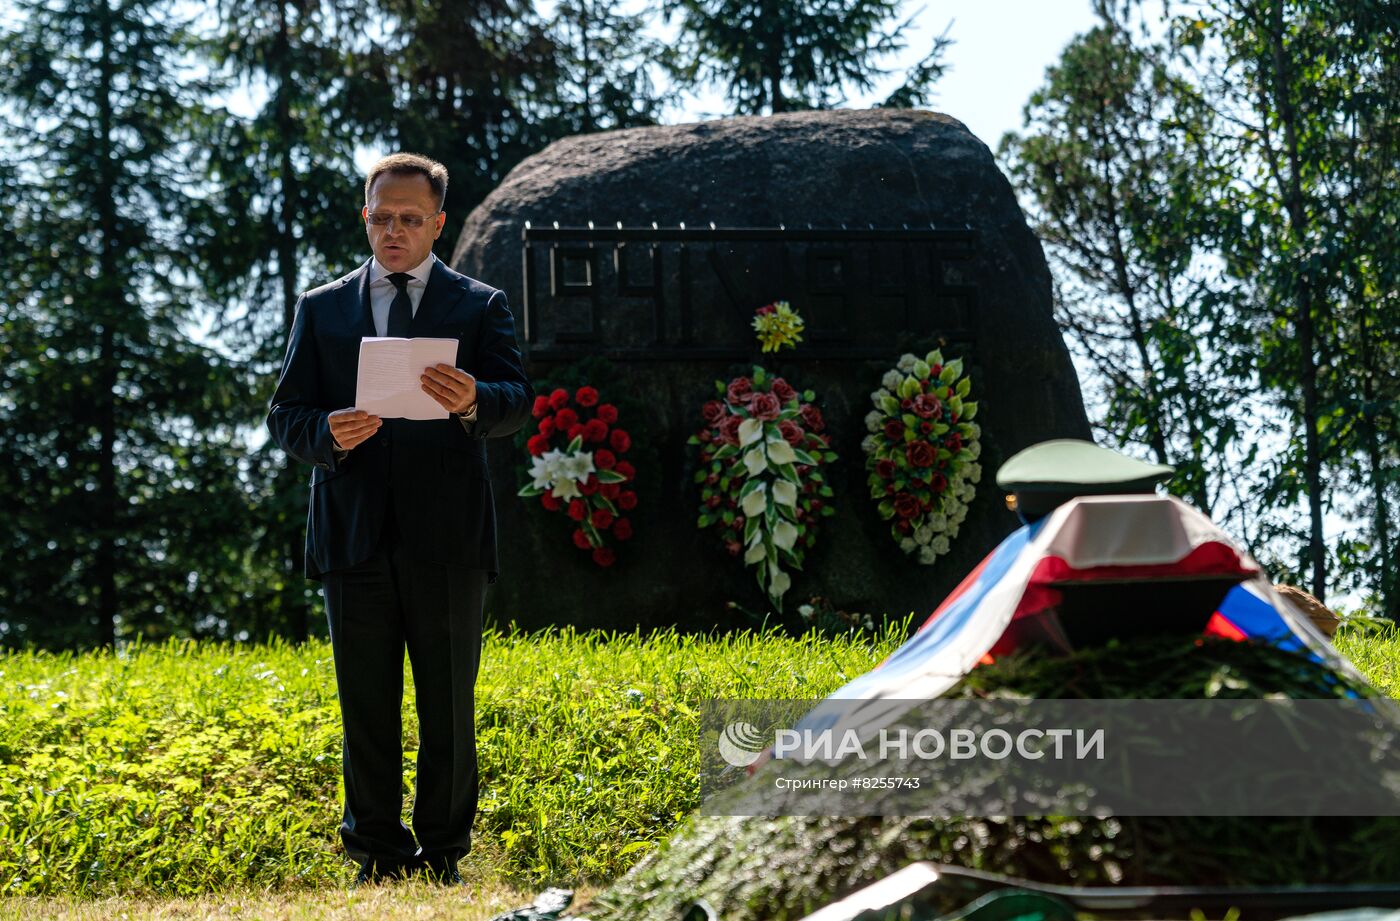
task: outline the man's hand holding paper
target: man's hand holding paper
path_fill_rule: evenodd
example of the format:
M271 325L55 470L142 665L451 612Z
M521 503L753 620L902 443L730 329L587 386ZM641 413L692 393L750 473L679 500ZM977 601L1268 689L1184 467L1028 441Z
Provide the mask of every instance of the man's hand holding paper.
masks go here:
M382 424L380 418L351 407L331 412L328 417L328 421L334 445L338 450L347 452L372 436Z
M421 381L426 392L452 413L468 413L472 411L477 401L476 380L471 374L448 363L441 363L436 366L425 368Z
M364 337L360 345L355 408L371 416L420 420L444 419L454 412L468 412L476 402L476 384L472 375L454 366L458 344L456 339L430 338Z

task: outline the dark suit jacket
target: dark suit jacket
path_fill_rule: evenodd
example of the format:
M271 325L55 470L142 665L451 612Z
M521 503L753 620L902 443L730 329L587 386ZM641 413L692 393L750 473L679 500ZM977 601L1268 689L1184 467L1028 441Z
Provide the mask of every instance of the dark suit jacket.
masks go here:
M483 439L513 435L529 418L535 394L524 372L505 293L435 262L410 327L409 337L458 338L456 366L477 377L477 421L466 424L456 415L440 420L385 419L377 433L337 461L328 421L329 412L354 405L360 338L377 335L369 305L369 261L343 278L299 296L284 363L266 422L274 440L290 456L311 466L304 573L310 578L364 561L374 549L387 513L395 513L405 548L426 560L488 571L493 582L499 570L494 507Z

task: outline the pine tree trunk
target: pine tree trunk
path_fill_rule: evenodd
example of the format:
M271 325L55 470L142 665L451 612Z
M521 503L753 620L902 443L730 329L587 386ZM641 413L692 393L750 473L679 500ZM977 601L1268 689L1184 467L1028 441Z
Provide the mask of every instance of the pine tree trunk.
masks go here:
M786 102L781 87L782 76L781 71L781 57L780 50L775 46L770 55L769 67L770 75L769 79L770 85L771 113L777 114L787 110Z
M114 188L115 180L111 146L113 126L112 95L112 15L105 3L100 7L99 40L99 79L97 88L99 172L101 179L97 192L97 206L101 240L99 260L100 274L96 287L101 326L95 399L98 406L100 441L98 460L98 543L95 578L97 587L98 643L109 648L116 646L115 624L117 612L115 547L117 507L115 458L117 367L115 326L119 321L119 311L123 281L118 277L119 265Z
M1313 272L1304 270L1297 291L1299 303L1295 314L1299 343L1305 453L1304 470L1308 499L1310 526L1308 559L1311 569L1311 593L1321 601L1326 597L1326 560L1324 540L1321 449L1318 427L1320 412L1317 388L1316 336L1315 313L1317 302ZM1296 122L1297 118L1289 90L1288 58L1284 45L1283 0L1274 0L1270 7L1269 39L1272 47L1274 94L1284 132L1285 149L1289 162L1285 201L1291 234L1296 241L1305 239L1309 221L1300 180L1300 151Z
M1370 481L1373 494L1373 513L1379 563L1378 576L1378 591L1384 615L1394 620L1400 620L1400 594L1397 590L1396 565L1392 550L1389 530L1390 514L1386 497L1384 472L1376 405L1374 356L1372 351L1369 324L1369 312L1363 307L1360 312L1358 331L1359 338L1358 349L1361 363L1360 374L1362 389L1362 402L1361 423L1363 427Z
M1121 240L1123 235L1113 177L1107 163L1103 163L1103 180L1109 220L1113 230L1111 242L1116 287L1128 310L1130 334L1143 370L1143 388L1148 407L1145 417L1147 421L1149 441L1159 464L1171 465L1161 418L1162 405L1156 390L1156 368L1147 340L1147 333L1137 301L1138 293L1128 274L1128 259ZM1106 148L1109 140L1105 133L1099 140L1100 147ZM1099 110L1101 119L1106 117L1100 102Z
M767 67L770 85L771 114L777 114L787 110L786 100L783 95L782 86L782 66L785 37L780 25L776 26L767 50Z
M579 31L582 56L582 82L584 109L581 127L584 134L595 131L593 92L594 71L589 42L589 29L591 12L588 8L587 0L582 0L579 9Z

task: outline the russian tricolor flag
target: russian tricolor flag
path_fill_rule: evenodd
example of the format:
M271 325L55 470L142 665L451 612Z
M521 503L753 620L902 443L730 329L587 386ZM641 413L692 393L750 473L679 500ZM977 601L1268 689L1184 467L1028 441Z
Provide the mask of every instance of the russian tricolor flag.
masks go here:
M1337 671L1360 677L1302 613L1276 592L1259 566L1205 515L1173 497L1149 495L1085 496L1066 503L1048 516L1011 534L964 579L905 644L874 669L834 692L828 701L865 701L857 708L816 706L794 727L800 730L855 728L865 735L891 723L914 702L938 697L974 668L1031 642L1066 651L1113 637L1168 632L1191 632L1279 644L1286 649L1305 650Z

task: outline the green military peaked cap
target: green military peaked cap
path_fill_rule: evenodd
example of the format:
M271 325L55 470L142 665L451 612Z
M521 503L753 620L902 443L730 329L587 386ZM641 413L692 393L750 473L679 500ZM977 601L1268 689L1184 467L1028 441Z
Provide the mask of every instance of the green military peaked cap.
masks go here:
M1007 503L1028 521L1043 517L1060 505L1078 496L1152 492L1155 485L1170 478L1175 469L1170 466L1143 462L1084 440L1074 439L1058 439L1032 445L1009 458L998 470L996 483L1015 498Z

